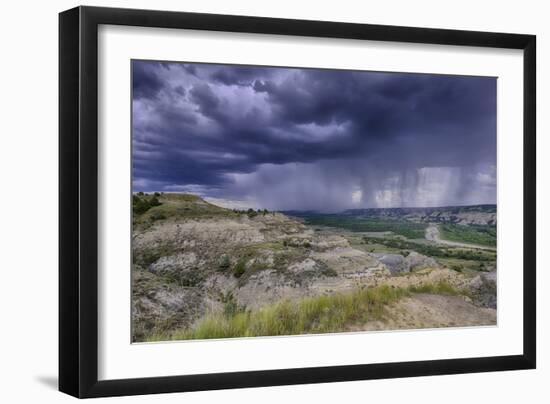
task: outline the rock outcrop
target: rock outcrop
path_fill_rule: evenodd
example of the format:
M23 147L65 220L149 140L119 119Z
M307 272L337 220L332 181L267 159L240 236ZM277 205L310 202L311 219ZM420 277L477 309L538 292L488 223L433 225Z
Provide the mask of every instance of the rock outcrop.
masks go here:
M371 254L387 267L392 274L407 273L412 271L430 268L439 268L440 266L435 259L426 256L413 251L412 251L405 256L400 254L380 253Z

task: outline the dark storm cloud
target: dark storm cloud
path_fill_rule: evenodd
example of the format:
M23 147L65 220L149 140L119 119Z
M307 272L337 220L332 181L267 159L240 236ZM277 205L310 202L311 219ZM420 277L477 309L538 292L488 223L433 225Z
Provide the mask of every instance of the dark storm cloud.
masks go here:
M163 87L163 83L161 79L157 74L157 70L160 64L154 63L145 63L133 62L132 65L133 95L134 99L147 98L154 98Z
M211 78L217 82L227 85L231 85L248 86L253 84L258 77L269 75L269 72L262 68L249 67L245 66L240 66L228 67L230 66L223 68L216 68L212 73Z
M220 116L219 111L220 101L214 92L208 84L199 84L191 87L190 94L191 95L190 100L195 103L200 113L205 116L214 119Z
M443 201L451 203L494 202L496 151L496 78L431 75L169 63L133 61L133 141L134 189L143 191L199 188L205 193L224 198L252 198L276 208L316 207L315 202L300 204L309 197L296 198L298 184L308 183L309 194L313 199L330 200L328 208L346 208L353 202L373 206L386 204L409 205ZM452 181L456 182L444 198L434 196ZM468 184L475 184L476 190L468 189Z

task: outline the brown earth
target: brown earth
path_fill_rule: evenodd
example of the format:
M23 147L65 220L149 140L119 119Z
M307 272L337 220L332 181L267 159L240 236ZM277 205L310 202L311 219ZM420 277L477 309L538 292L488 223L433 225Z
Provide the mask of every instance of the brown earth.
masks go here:
M369 322L362 327L354 327L352 331L387 330L430 328L476 326L482 326L497 325L496 309L475 306L462 296L451 296L427 294L416 294L410 297L406 297L388 307L384 320Z

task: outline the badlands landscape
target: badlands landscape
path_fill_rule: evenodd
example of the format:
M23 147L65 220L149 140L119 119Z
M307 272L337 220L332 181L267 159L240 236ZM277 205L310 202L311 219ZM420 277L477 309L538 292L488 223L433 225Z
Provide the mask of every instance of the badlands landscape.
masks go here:
M241 210L223 208L192 194L136 193L133 197L132 342L307 334L385 330L496 325L496 205L489 205L431 208L361 209L332 213L295 211Z

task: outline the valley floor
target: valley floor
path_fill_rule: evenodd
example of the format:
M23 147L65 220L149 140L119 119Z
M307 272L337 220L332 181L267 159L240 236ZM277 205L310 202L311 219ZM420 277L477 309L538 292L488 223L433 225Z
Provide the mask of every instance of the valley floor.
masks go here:
M447 240L441 238L440 230L436 224L430 224L426 229L425 238L429 241L433 242L437 244L450 246L457 247L473 249L479 249L492 251L496 251L495 247L486 246L477 244L465 243L455 241Z

